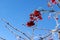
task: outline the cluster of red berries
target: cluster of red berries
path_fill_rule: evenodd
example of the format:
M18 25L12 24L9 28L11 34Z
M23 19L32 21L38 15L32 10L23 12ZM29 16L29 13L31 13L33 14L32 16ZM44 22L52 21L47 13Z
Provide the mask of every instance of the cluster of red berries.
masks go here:
M38 10L34 10L34 12L30 14L29 19L30 17L30 21L25 24L29 27L31 27L35 25L35 21L40 20L42 20L42 16L40 11ZM51 4L50 3L55 4L57 4L56 0L50 0L50 2L48 3L48 7L51 7ZM56 18L57 20L59 19L57 18ZM49 17L50 19L50 16ZM60 1L60 0L59 0L59 1Z
M51 2L53 4L57 4L56 0L50 0L50 2L48 2L48 7L51 7Z
M35 25L34 21L35 21L39 20L37 19L42 20L42 16L40 12L41 11L35 10L34 12L30 14L30 21L26 23L28 24L25 24L29 27L30 27Z

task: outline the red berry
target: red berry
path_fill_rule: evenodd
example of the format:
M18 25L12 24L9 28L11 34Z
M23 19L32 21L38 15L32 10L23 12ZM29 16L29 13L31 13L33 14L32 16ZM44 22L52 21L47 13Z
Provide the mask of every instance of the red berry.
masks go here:
M58 20L58 18L55 19Z
M30 20L33 21L34 19L33 15L32 17L31 15Z
M51 0L52 3L56 2L54 1L56 0Z
M37 17L41 20L42 20L42 16L40 15Z
M57 4L56 0L52 0L50 1L54 4Z
M27 26L30 27L35 25L34 21L29 21L28 23L27 21Z
M34 11L34 16L36 16L36 17L42 14L37 10Z

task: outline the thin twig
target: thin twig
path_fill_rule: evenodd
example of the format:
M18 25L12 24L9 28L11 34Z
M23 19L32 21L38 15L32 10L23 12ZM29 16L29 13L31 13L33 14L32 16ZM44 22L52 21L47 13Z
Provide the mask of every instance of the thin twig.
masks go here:
M30 37L29 37L24 33L18 29L14 27L8 22L3 19L1 20L4 21L4 22L15 30L21 33L26 36L29 40L31 40Z

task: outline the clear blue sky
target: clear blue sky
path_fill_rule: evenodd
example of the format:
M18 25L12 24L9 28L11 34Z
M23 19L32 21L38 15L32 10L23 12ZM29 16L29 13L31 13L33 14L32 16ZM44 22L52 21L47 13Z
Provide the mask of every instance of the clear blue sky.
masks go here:
M28 20L29 22L29 15L32 11L33 13L33 10L41 8L46 9L51 9L47 7L47 0L0 0L0 18L4 18L9 22L12 24L14 25L12 26L17 26L15 27L26 33L26 31L30 33L31 33L31 32L30 28L26 27L27 26L22 26L22 24L25 24ZM42 28L53 29L55 28L55 21L52 17L49 21L48 18L48 14L44 14L42 15L43 19L43 20L38 22L37 25L38 28ZM16 37L15 39L14 35L11 34L4 26L5 26L4 21L3 23L0 19L0 36L6 38L8 40L16 40ZM59 9L55 4L54 9L55 10L59 10ZM44 32L42 31L41 33L37 31L37 32L34 33L40 33L40 34ZM55 40L56 40L56 39L55 38Z

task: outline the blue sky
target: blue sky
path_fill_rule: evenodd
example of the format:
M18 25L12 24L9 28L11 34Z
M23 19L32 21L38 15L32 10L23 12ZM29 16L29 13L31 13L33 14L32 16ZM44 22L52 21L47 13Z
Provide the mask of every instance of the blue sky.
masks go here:
M25 27L27 26L22 26L22 24L25 24L28 20L29 22L29 14L31 13L36 9L41 9L39 8L48 9L46 10L51 9L47 7L47 0L0 0L0 18L4 18L5 19L12 24L14 25L12 26L17 26L15 27L26 33L26 31L30 33L31 33L31 28ZM55 24L56 24L54 19L52 17L49 21L48 18L48 14L44 14L42 15L43 19L43 20L38 22L37 25L38 28L42 28L53 29L55 28ZM6 38L8 40L16 40L16 39L13 34L8 31L4 26L5 26L5 23L0 20L0 36ZM53 9L57 11L59 11L59 9L55 4ZM41 33L37 31L40 31L38 30L34 33ZM43 32L42 30L41 35ZM55 40L56 40L56 39L55 38Z

